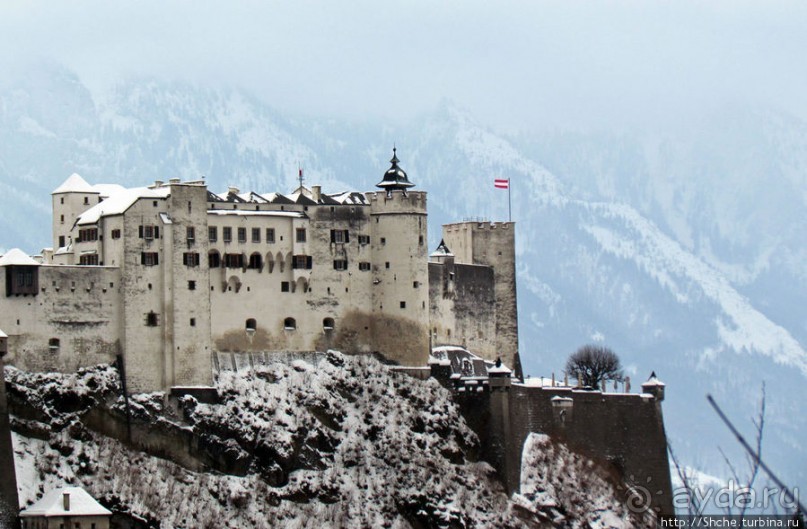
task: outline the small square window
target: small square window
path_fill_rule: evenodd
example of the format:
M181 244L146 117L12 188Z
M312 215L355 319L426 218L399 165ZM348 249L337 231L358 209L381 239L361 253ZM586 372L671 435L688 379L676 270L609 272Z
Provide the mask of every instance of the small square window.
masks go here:
M306 228L297 228L296 231L296 242L301 243L305 243L307 238L306 232Z
M290 290L290 284L288 281L284 281L282 282L281 283L281 292L289 292Z
M190 326L195 327L196 325L196 319L194 318L190 318Z
M151 327L155 327L158 326L158 315L152 311L153 312L149 312L146 316L146 325Z
M188 281L188 289L191 290L195 290L196 288L196 281L192 280Z
M382 237L381 239L380 237L380 243L381 245L385 245L386 243L386 238Z
M390 268L390 262L385 262L385 268L388 269Z
M405 301L401 301L400 303L400 307L401 309L405 309L406 307L406 303Z
M157 201L153 201L153 207L157 207L158 206L158 202Z

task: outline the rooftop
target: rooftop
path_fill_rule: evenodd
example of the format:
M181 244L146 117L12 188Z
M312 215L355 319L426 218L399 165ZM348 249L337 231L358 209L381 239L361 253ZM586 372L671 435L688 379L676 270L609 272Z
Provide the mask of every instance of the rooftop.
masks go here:
M41 499L20 513L20 517L27 517L40 516L49 517L72 516L108 516L113 514L101 505L81 487L65 487L48 491ZM64 494L69 495L69 510L65 510Z
M38 266L40 263L35 260L20 249L14 248L5 253L0 259L0 266L18 265L29 266Z

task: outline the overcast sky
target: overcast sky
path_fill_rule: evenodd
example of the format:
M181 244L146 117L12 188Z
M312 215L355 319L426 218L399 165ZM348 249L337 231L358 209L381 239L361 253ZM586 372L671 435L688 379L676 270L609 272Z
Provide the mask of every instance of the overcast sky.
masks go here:
M538 126L619 126L700 114L722 104L770 106L807 118L807 2L741 1L546 1L408 0L320 2L301 0L250 2L166 1L111 2L107 0L59 2L0 0L0 64L8 68L47 59L65 63L93 88L101 88L127 75L145 76L240 86L287 112L365 118L381 116L405 119L433 108L441 99L453 100L493 126L509 129L527 129Z

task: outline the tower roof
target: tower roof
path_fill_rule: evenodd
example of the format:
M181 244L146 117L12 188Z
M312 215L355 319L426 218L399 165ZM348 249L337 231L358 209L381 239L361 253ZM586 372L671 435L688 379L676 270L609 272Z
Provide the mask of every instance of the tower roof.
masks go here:
M390 161L391 166L385 173L381 182L375 185L378 187L389 191L394 190L404 190L415 185L414 183L410 182L405 171L398 166L399 160L397 157L397 150L394 146L393 151L393 156Z
M440 243L434 252L429 256L432 257L449 256L453 256L453 255L443 240L441 239Z
M58 187L51 194L56 194L73 192L88 193L99 193L99 191L95 189L78 174L77 173L73 173Z

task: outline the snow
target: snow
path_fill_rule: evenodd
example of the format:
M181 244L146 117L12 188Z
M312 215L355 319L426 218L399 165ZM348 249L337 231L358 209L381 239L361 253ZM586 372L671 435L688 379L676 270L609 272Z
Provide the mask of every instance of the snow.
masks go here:
M208 215L227 216L259 216L276 217L299 218L304 218L305 216L302 212L292 211L268 211L246 210L235 210L213 209L208 211Z
M161 222L165 225L169 225L173 224L173 222L171 218L167 213L162 213L162 211L159 215Z
M29 266L37 266L41 264L19 249L15 248L5 253L0 259L0 266L10 266L14 265Z
M64 516L105 516L113 514L109 510L103 507L84 490L80 487L65 487L50 490L38 501L20 513L20 517L41 516L49 517ZM66 493L69 497L69 510L65 510L63 497Z
M99 193L100 197L105 199L111 196L120 192L125 191L126 188L118 184L94 184L92 187L93 190Z
M8 335L0 329L0 338L8 338Z
M72 192L89 193L99 193L77 173L73 173L58 187L51 194L55 194Z
M90 208L78 217L76 223L79 225L89 225L96 224L101 217L108 216L118 215L122 214L126 211L140 199L163 199L170 195L170 186L154 188L145 187L126 189L115 194Z
M66 484L84 487L104 505L165 529L211 526L242 529L276 527L323 528L352 527L522 527L526 524L555 527L633 528L612 489L601 483L583 460L539 435L527 443L521 494L508 498L490 465L475 459L480 448L478 439L466 424L449 392L433 379L422 381L394 372L369 356L349 356L332 351L288 356L288 363L271 357L253 369L220 372L216 385L222 403L205 405L186 395L178 400L179 411L159 393L132 396L129 401L136 423L164 431L176 429L192 433L200 446L210 447L218 457L244 462L240 472L190 470L168 459L164 453L143 453L85 427L81 420L87 410L100 405L122 410L116 370L104 365L69 375L27 373L6 367L7 379L18 396L49 419L47 424L29 420L21 431L41 431L35 436L13 433L21 504L30 504L45 491ZM558 522L546 525L549 514Z

